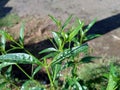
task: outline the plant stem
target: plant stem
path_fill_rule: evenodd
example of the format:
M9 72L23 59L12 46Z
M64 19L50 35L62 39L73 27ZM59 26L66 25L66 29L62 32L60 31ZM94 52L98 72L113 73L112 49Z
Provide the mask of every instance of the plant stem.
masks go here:
M50 81L50 86L52 90L55 90L53 81L52 80L48 67L46 66L45 68L49 79Z
M82 45L83 41L83 36L81 36L80 41L80 45Z
M18 64L14 64L27 76L31 81L32 79L33 78L29 76Z
M71 40L69 43L69 50L71 45Z

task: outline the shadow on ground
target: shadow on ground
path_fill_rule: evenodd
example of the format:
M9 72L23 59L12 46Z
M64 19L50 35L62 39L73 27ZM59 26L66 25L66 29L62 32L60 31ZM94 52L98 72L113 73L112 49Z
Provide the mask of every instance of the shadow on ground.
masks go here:
M91 29L88 33L91 34L105 34L120 27L120 13L118 14L117 14L113 16L103 19L97 22L96 23Z
M0 18L1 18L7 15L12 9L12 7L5 7L5 5L10 1L8 0L0 0Z

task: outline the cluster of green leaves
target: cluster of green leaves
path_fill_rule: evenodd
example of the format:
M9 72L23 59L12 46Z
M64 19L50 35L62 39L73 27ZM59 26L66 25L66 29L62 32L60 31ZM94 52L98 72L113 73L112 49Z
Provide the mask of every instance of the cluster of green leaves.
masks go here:
M12 65L15 65L30 79L24 83L21 88L21 90L29 90L27 89L34 90L38 90L45 89L45 86L39 83L35 80L34 81L34 76L35 76L37 72L43 68L45 68L45 70L48 76L50 83L50 88L51 90L55 90L59 87L64 90L69 90L73 89L78 90L83 90L87 88L83 85L80 84L80 80L77 73L78 67L80 63L87 61L87 62L91 60L93 57L87 55L88 47L89 46L85 43L84 42L90 39L94 38L99 35L87 35L87 33L94 24L96 20L94 20L86 27L88 28L83 29L84 27L84 22L81 21L77 18L76 22L75 20L75 25L71 25L73 26L66 32L65 33L65 29L70 22L72 18L72 14L71 16L67 18L63 26L61 21L56 19L55 17L51 16L50 17L55 23L58 28L58 31L56 32L52 32L54 38L49 40L53 43L54 47L48 48L44 50L39 52L39 54L48 53L50 53L46 55L40 60L32 55L31 53L24 48L24 25L21 26L19 40L17 41L15 41L13 37L5 31L4 30L0 30L1 40L0 47L0 51L2 55L0 55L0 62L1 62L0 66L1 72L3 68L6 68L8 69L5 71L9 71L9 68L7 68L9 66L11 69ZM18 65L21 64L28 64L37 65L37 67L35 69L31 70L31 75L29 75ZM72 68L70 71L70 75L66 74L68 75L65 76L60 73L67 68ZM13 50L19 50L17 49L21 49L25 51L27 53L9 53ZM12 47L8 50L6 50L6 42L8 41L10 41L15 44L9 45ZM6 81L6 75L7 74L3 75L5 79L1 84L0 82L0 87L3 86L7 88L7 85L3 83L7 82ZM60 77L62 77L65 79L62 81L62 85L58 85L60 84ZM80 58L79 55L79 53L83 53L85 55L84 56ZM13 86L17 87L15 84L10 82L9 84ZM52 58L51 62L48 63L47 60L48 59Z
M105 74L104 73L104 78L105 76L108 80L108 82L106 90L115 90L120 88L120 80L119 76L120 78L118 71L117 72L117 67L113 65L113 62L110 67L110 69L109 73Z
M62 25L62 22L54 17L50 15L49 15L50 17L55 23L59 31L53 32L52 31L53 37L54 38L49 40L53 43L54 47L48 48L40 52L39 54L46 53L50 53L48 54L41 59L52 58L51 64L50 62L48 65L52 73L51 72L51 76L49 76L51 80L49 81L53 84L51 85L54 86L57 84L56 88L57 87L59 82L58 83L58 79L62 76L60 76L61 74L60 72L67 68L71 67L72 68L70 72L70 77L68 77L69 75L63 77L65 78L62 89L76 89L81 90L83 88L80 84L79 82L80 80L78 77L77 70L79 69L77 69L80 63L88 61L88 62L94 57L86 55L89 48L88 49L88 45L85 43L88 40L92 39L100 35L87 35L87 33L90 29L95 23L96 19L94 20L84 29L84 22L81 21L77 18L74 24L66 32L65 29L70 22L72 18L72 15L68 17L64 23ZM79 53L82 53L86 56L80 57L79 57ZM53 76L55 77L52 77Z

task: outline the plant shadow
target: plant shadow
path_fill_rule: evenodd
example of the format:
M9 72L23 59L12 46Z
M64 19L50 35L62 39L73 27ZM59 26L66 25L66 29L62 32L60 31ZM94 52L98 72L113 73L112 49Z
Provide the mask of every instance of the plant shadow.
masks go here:
M88 33L89 34L101 34L102 35L114 30L118 28L120 28L120 13L117 14L112 16L101 20L97 22L96 23L91 29Z
M0 0L0 18L2 18L6 16L12 9L12 7L8 7L4 6L10 1L8 0Z

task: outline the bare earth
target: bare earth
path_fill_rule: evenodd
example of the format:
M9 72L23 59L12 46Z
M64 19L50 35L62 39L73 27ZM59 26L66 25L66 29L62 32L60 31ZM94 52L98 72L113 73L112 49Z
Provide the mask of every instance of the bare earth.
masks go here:
M43 39L39 39L42 37L42 38L46 36L51 36L49 31L53 28L55 28L55 27L52 22L51 22L47 16L49 14L54 15L52 16L58 17L63 20L69 16L71 14L80 18L86 22L86 24L87 24L95 18L97 18L98 21L92 32L89 33L97 33L104 34L104 35L94 40L88 42L91 47L91 48L95 49L94 55L102 55L106 54L110 56L120 56L120 13L120 1L118 0L9 0L5 6L5 8L8 7L12 8L10 12L15 13L22 17L29 16L34 16L36 17L28 20L27 21L26 30L26 34L30 33L28 36L26 35L26 43L30 43L34 41L34 44L32 45L39 43L38 41ZM20 27L20 24L18 24L10 29L10 31L14 31L13 32ZM37 40L33 40L37 38ZM37 46L36 46L37 48L39 47Z
M118 0L33 0L35 1L31 0L9 0L9 1L6 6L7 7L12 7L12 12L14 12L21 16L30 15L36 15L45 16L49 14L51 14L55 16L58 16L62 18L68 17L71 14L73 14L78 17L84 18L89 20L90 18L90 20L95 18L96 16L98 19L102 19L115 14L120 13L120 1Z

